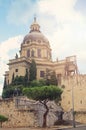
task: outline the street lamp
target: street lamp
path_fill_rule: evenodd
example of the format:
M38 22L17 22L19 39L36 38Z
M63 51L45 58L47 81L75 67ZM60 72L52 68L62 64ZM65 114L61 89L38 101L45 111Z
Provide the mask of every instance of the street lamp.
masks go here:
M75 118L74 105L74 84L72 84L72 113L73 121L73 125L74 129L76 126L75 122ZM73 76L72 79L73 81Z
M18 108L19 99L18 96L19 95L18 88L15 88L14 93L15 98L16 96L16 107Z

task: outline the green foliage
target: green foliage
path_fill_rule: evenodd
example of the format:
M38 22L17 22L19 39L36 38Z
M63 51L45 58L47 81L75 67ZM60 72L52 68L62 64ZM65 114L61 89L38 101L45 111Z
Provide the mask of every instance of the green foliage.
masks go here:
M26 68L26 72L25 76L18 76L14 77L14 73L13 72L12 79L12 83L10 84L15 85L21 85L28 86L29 81L28 74L29 76L28 71Z
M8 120L8 118L2 115L0 115L0 122L4 122Z
M36 76L37 72L35 60L32 60L30 67L29 74L30 74L29 77L30 82L31 81L36 80Z
M38 87L24 88L23 90L23 94L27 96L29 98L31 98L35 100L44 100L48 99L49 100L53 100L57 99L60 100L61 98L61 96L62 90L56 86L44 86L42 87Z
M9 120L8 119L8 118L2 115L0 115L0 120L1 126L2 128L2 123Z
M12 98L14 96L22 95L22 89L25 87L21 85L13 86L9 85L6 89L3 89L2 98Z
M5 98L12 98L14 96L18 96L16 95L20 96L18 95L24 95L22 93L22 89L26 87L25 85L25 82L23 85L23 77L20 76L20 77L17 76L14 80L14 84L12 84L7 87L3 89L2 97ZM45 85L46 83L44 79L40 79L42 80L37 81L39 80L34 80L30 82L30 85L27 85L26 83L27 87L40 87ZM21 84L20 82L21 80Z
M4 79L4 86L3 87L4 89L7 88L6 77Z
M50 69L46 69L45 78L45 79L49 79L50 77L51 70Z
M46 86L46 80L45 79L41 79L39 80L40 86Z
M46 69L45 77L46 83L46 85L58 85L57 79L55 71L52 71L48 69Z
M13 81L12 84L13 85L24 85L24 76L16 76Z
M29 77L28 70L26 68L26 73L24 77L24 86L28 86L29 83L29 79L28 75Z
M46 83L46 85L50 85L50 70L48 69L46 69L45 77Z
M28 86L27 82L28 84L27 77L27 71L25 76L16 76L14 79L14 74L13 72L12 79L12 83L8 85L8 86L3 88L2 98L12 98L13 96L22 95L22 88L26 87L26 84Z
M46 81L43 79L39 79L41 80L34 80L30 82L30 86L33 87L38 87L45 86L46 85Z
M37 87L38 86L39 88L40 84L39 86L39 81L38 80L34 80L30 82L30 86L33 87Z
M9 86L5 89L3 89L2 98L8 98L13 97L14 89L13 87L9 87Z
M56 75L55 71L53 71L50 76L50 85L57 85L58 84L57 81Z

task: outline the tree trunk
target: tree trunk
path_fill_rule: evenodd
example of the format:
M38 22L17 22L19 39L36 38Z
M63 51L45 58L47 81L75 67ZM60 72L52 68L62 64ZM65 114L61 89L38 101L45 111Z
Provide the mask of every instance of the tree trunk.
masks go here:
M47 117L49 110L49 109L46 102L44 102L44 105L46 109L46 111L43 116L43 126L41 127L46 127L47 125Z
M2 128L2 122L0 122L0 128Z

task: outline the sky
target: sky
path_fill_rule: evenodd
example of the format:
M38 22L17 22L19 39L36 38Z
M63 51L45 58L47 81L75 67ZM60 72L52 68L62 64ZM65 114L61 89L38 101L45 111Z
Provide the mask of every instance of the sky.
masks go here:
M60 60L64 59L69 56L76 55L78 68L80 74L86 74L86 0L0 0L0 94L1 96L3 86L4 76L6 70L7 72L8 68L7 62L8 64L9 60L14 58L16 53L19 55L20 46L23 39L25 35L29 33L30 29L31 28L29 28L33 21L35 14L37 18L37 21L41 27L41 30L43 34L47 37L50 43L52 50L52 56L53 60L59 59Z

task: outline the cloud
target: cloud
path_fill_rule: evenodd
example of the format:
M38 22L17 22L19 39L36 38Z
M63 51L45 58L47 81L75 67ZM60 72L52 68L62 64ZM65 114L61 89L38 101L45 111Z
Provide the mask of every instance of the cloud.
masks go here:
M41 20L41 25L44 25L45 23L45 29L48 28L47 33L46 33L51 44L53 52L53 59L56 59L58 56L58 60L60 57L61 59L66 57L68 56L75 55L77 56L78 64L79 68L81 73L86 73L86 51L85 53L86 47L86 15L83 15L81 11L80 13L80 10L76 10L76 2L77 4L78 0L50 0L52 1L44 0L40 0L38 4L39 6L39 11L41 15L40 17L44 16ZM46 20L42 20L44 18ZM49 25L50 29L48 27ZM82 66L83 64L83 68ZM45 18L46 16L46 19Z
M59 0L61 1L57 0L50 0L52 1L45 0L41 0L39 3L39 7L41 12L49 15L53 15L57 18L58 22L62 23L69 22L73 21L73 22L78 20L79 19L79 15L75 13L77 12L74 11L74 7L77 0Z
M16 1L12 1L10 8L8 12L7 18L8 22L14 24L18 25L23 24L27 24L32 15L34 15L35 14L37 9L36 2L35 0L34 1L32 0L27 1L29 0L24 0L18 1L20 0L14 0Z
M8 62L8 60L14 58L17 51L18 53L20 46L20 45L23 38L23 36L18 36L10 38L8 40L4 41L1 43L0 44L0 95L2 91L4 77L5 71L9 70L8 69L8 66L6 65Z

